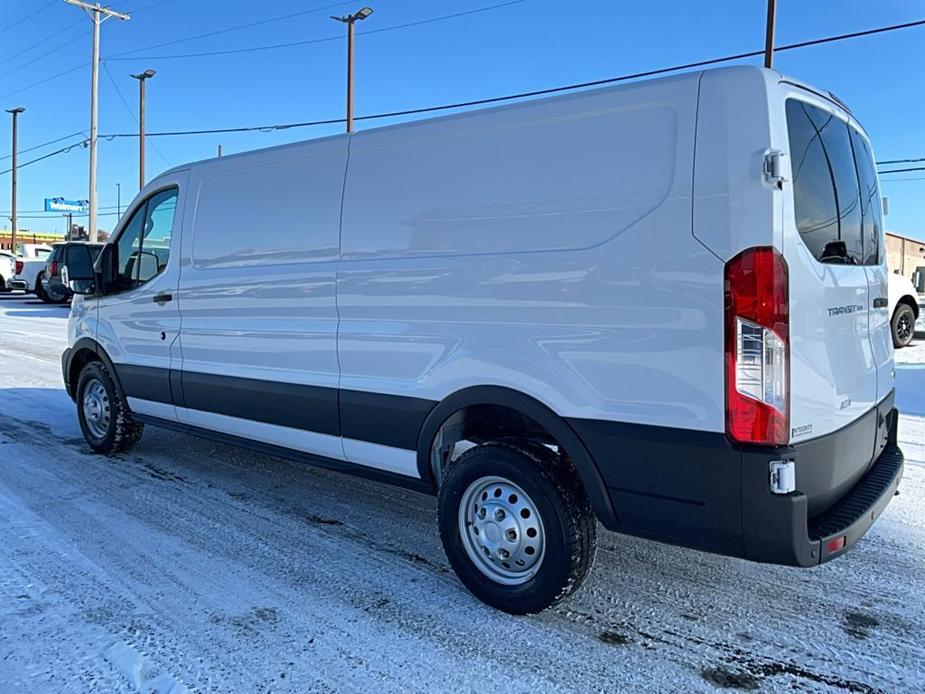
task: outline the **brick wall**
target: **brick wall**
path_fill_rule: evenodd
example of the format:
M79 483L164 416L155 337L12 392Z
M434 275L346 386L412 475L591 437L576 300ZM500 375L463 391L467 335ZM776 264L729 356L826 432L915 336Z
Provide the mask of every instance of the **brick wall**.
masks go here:
M925 267L925 241L914 239L893 234L888 232L886 236L887 263L890 272L898 272L911 279L914 272L920 267Z

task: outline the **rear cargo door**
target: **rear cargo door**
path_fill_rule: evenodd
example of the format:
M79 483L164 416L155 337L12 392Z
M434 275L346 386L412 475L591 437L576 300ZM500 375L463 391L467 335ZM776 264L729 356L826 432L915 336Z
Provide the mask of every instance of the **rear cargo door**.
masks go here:
M859 179L847 115L832 102L799 92L786 99L786 118L788 130L791 196L785 195L784 252L790 274L791 386L791 442L806 440L838 430L870 410L878 399L878 368L870 333L873 305L866 265L877 258L866 251Z
M869 143L858 127L852 127L850 131L852 146L858 173L863 226L862 231L866 258L865 269L867 273L871 299L871 311L869 315L869 325L874 361L877 371L877 402L886 397L894 389L893 348L888 297L888 271L885 258L884 230L881 206L881 199L872 150Z

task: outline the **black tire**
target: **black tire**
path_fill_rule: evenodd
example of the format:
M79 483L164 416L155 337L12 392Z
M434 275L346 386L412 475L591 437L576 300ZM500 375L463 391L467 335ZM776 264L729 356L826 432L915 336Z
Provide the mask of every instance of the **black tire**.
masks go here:
M468 450L449 466L438 496L438 523L445 552L456 574L470 592L488 605L512 614L527 614L542 611L572 594L584 581L592 565L596 546L596 522L588 499L572 467L546 446L505 443L480 445ZM544 536L544 549L538 563L530 569L530 577L517 585L506 585L488 575L468 554L474 545L461 534L460 507L466 495L484 483L494 484L489 478L506 479L524 492L540 518ZM466 521L465 528L474 524Z
M78 380L76 394L79 425L86 441L95 452L106 455L111 455L128 450L136 443L143 433L143 424L135 422L132 418L124 398L118 389L107 367L101 361L92 361L85 365L81 371ZM101 418L95 418L93 410L97 408L107 414L104 425ZM87 397L90 389L99 393L99 397Z
M44 289L42 285L43 284L42 280L43 280L44 273L38 273L40 274L36 277L34 294L42 301L46 303L50 303L51 301Z
M69 302L71 297L69 292L66 288L62 288L62 293L59 295L54 295L43 289L44 294L43 301L52 304L65 304Z
M891 328L893 343L895 348L900 348L908 346L913 340L915 332L915 313L912 307L905 303L899 303L895 310L891 322Z

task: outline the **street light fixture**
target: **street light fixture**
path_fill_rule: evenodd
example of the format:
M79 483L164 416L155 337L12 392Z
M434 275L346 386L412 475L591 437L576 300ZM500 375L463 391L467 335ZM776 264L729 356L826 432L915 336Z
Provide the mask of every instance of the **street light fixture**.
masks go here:
M139 74L132 74L131 76L139 81L139 190L144 187L145 177L145 82L156 74L156 70L148 69Z
M11 108L6 111L12 115L12 167L11 171L12 175L11 182L11 251L16 254L17 216L17 200L18 158L17 147L18 125L18 116L26 110L22 107Z
M373 13L373 9L369 7L365 7L352 14L339 17L334 15L330 18L348 25L347 72L347 105L346 130L349 134L353 129L353 61L354 27L355 23L366 19Z

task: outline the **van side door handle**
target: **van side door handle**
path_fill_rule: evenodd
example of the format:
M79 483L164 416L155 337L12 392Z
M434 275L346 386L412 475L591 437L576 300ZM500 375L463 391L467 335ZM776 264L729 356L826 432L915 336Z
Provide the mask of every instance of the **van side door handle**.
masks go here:
M873 300L873 308L884 308L888 307L888 299L883 297L878 297Z
M172 301L172 294L168 293L158 293L153 297L153 301L158 304L162 306L167 302Z

